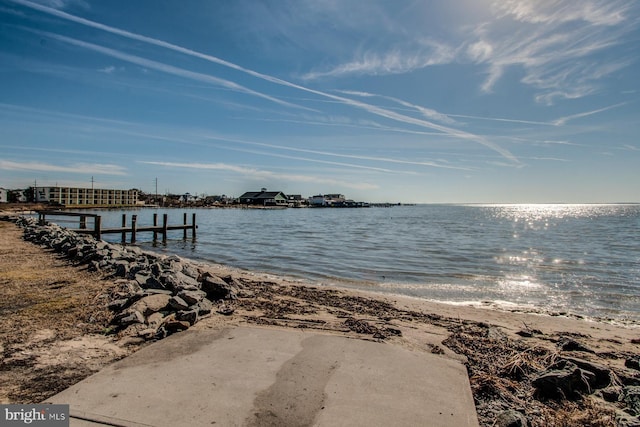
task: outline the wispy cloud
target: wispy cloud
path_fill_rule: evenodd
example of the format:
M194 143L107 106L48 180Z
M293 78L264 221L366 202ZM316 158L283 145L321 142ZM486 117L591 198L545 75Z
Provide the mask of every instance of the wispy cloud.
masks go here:
M620 103L602 108L586 112L575 114L568 116L562 117L553 121L552 124L558 126L566 124L568 121L576 119L593 115L602 112L615 108L622 106L627 104L627 102L622 102L624 103Z
M329 119L317 117L303 117L299 119L279 119L257 118L252 118L242 119L245 120L255 120L269 122L291 123L318 126L324 126L345 127L361 129L370 129L388 132L400 133L418 135L425 135L447 137L453 137L452 135L448 135L437 132L423 131L406 128L384 125L374 121L348 121L342 120L334 121L329 118Z
M597 114L605 111L623 106L628 104L628 102L622 102L609 106L590 111L575 114L559 118L548 122L519 119L514 119L490 117L485 117L468 115L454 114L446 114L447 117L467 118L476 120L480 120L501 122L547 126L560 126L566 124L568 121Z
M512 123L525 124L541 125L546 126L550 126L554 124L547 122L535 121L520 119L497 118L495 117L485 117L469 115L453 114L447 114L447 116L459 118L465 118L477 120L491 121Z
M613 48L627 42L625 35L638 28L638 3L632 0L588 0L577 2L569 0L540 1L536 0L493 0L491 4L492 18L464 28L454 28L448 36L442 35L440 40L431 38L417 43L426 32L414 29L406 32L404 43L395 42L392 47L376 46L359 48L352 60L321 69L315 69L301 76L306 80L364 75L402 74L437 65L456 63L481 67L487 75L479 88L489 94L512 68L524 73L520 82L536 89L535 101L550 105L559 99L576 99L599 91L601 80L630 65L636 60L634 56L612 58L606 54Z
M398 159L386 157L382 157L358 155L352 155L342 154L319 150L315 150L292 147L243 140L233 139L233 142L250 145L289 151L306 153L332 157L388 163L441 168L452 169L458 169L469 170L468 168L464 168L432 161L415 161ZM366 168L386 172L398 173L398 171L376 168L364 167ZM356 165L340 163L328 162L331 164L354 167ZM208 137L212 139L222 139L218 137ZM224 140L230 140L225 137ZM310 161L312 159L303 159ZM318 161L316 158L314 161Z
M25 16L24 12L13 9L0 6L0 13L4 13L16 16L20 16L21 17Z
M452 119L447 115L430 108L410 103L395 97L358 91L347 91L340 91L348 95L366 97L377 97L391 101L403 106L409 108L418 112L426 118L432 120L434 120L449 124L454 124L455 120Z
M595 0L576 2L562 0L545 2L530 0L493 1L496 19L478 26L474 31L475 40L470 42L467 48L467 56L476 63L486 65L488 75L481 89L489 93L510 67L521 67L525 74L521 81L537 89L536 101L550 105L558 98L578 98L594 93L598 88L598 81L629 65L631 59L604 60L596 56L625 41L623 35L638 27L638 21L629 17L630 12L635 6L630 0L604 1Z
M569 160L560 158L548 157L533 157L529 158L532 160L547 161L566 162L569 162Z
M385 168L348 163L325 160L314 158L296 156L264 151L240 148L239 147L219 146L221 148L229 150L266 156L313 163L330 165L334 166L338 166L343 168L367 170L372 171L393 174L415 174L407 171L397 171Z
M334 100L347 105L387 119L424 128L436 130L461 139L478 143L498 153L514 165L520 165L519 161L512 153L481 136L430 122L431 121L413 118L387 109L344 97L305 87L288 81L251 70L213 56L198 52L160 40L144 36L108 26L53 9L41 6L25 0L10 0L16 3L74 22L122 36L130 39L144 42L222 65L272 83L296 89ZM202 77L206 81L223 80L181 69L119 52L89 43L56 35L51 36L66 39L70 44L75 44L142 65L148 64L149 68L156 66L162 68L167 72L173 72L184 76L189 75L196 79ZM285 103L278 99L274 102ZM269 97L261 94L259 96Z
M533 0L500 0L493 3L500 16L511 16L517 21L529 23L542 23L547 24L577 21L584 21L596 25L616 25L625 20L624 14L630 8L631 2L611 1L584 1L577 4L573 2L557 1L540 2Z
M306 175L280 173L248 167L221 163L192 163L139 161L139 163L164 167L209 170L219 170L233 172L256 179L268 181L278 179L294 182L302 182L345 187L360 190L373 190L378 189L378 185L366 183L349 182L328 178Z
M236 91L263 98L284 106L294 108L310 109L284 101L263 93L252 90L234 82L207 74L199 73L129 54L106 47L64 36L57 34L41 31L31 30L40 34L54 39L66 43L94 51L125 61L148 68L153 69L192 80L208 83L224 87Z
M79 7L86 10L90 9L89 4L84 0L37 0L37 4L38 3L44 6L59 10L66 9L73 7Z
M115 72L116 71L116 67L114 66L107 66L98 70L99 73L100 72L107 74L111 74Z
M76 164L64 166L38 162L16 162L4 160L0 160L0 169L4 170L21 171L59 172L66 173L88 174L105 175L126 175L126 169L118 165L102 164Z
M389 157L363 156L336 153L325 150L313 150L255 141L222 135L213 135L207 131L201 131L182 128L162 128L160 132L155 125L152 129L147 126L131 122L107 119L82 115L63 113L0 103L0 111L4 111L13 122L17 117L25 115L33 119L35 117L60 124L69 124L74 130L77 125L84 126L90 125L94 129L100 129L138 138L151 139L184 145L210 146L209 141L218 141L290 152L314 154L328 157L370 161L381 163L398 164L451 169L468 169L449 164L444 162L408 160ZM334 162L316 158L289 156L272 152L242 149L236 146L218 145L222 149L236 151L249 152L262 155L316 163L321 163L350 168L370 170L387 173L411 173L405 170L401 171L379 167L340 162ZM27 147L0 145L0 148L73 154L110 155L109 154L95 151L75 150L62 149L53 147ZM342 123L343 119L336 120Z
M426 67L451 63L457 55L457 49L438 41L430 39L419 41L418 45L412 48L396 47L387 52L381 53L370 51L361 54L359 58L347 63L338 65L333 68L320 71L312 71L302 75L302 80L313 80L326 77L340 77L348 75L375 75L402 74Z

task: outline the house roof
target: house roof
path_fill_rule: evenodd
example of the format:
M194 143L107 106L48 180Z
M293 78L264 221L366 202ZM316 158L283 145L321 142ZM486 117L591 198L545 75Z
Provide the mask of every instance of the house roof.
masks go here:
M285 199L286 197L283 192L275 191L273 192L247 192L240 196L241 199L272 199L278 196L278 195L282 195Z

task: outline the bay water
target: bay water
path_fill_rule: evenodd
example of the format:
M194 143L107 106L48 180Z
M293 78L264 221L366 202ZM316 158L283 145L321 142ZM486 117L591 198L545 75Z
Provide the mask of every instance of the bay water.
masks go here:
M197 240L182 240L182 231L172 231L166 244L152 242L151 233L139 233L137 245L146 250L174 254L200 261L218 263L249 270L285 275L320 284L330 284L391 294L398 294L447 303L491 306L536 312L567 314L640 323L640 204L577 205L426 205L339 209L320 208L273 210L245 209L176 209L96 210L103 218L103 227L120 227L122 213L138 215L138 226L151 224L153 213L168 214L170 225L183 223L183 213L197 213ZM104 235L105 240L120 241L120 235Z

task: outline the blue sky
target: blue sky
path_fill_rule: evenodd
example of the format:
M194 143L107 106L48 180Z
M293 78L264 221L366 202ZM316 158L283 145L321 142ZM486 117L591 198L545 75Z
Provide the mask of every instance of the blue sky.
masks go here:
M237 195L263 187L292 194L342 193L355 200L400 202L574 203L640 201L640 1L481 0L419 1L334 0L206 1L0 0L0 187L17 188L40 185L94 186L104 188L137 188L153 194L157 177L158 192Z

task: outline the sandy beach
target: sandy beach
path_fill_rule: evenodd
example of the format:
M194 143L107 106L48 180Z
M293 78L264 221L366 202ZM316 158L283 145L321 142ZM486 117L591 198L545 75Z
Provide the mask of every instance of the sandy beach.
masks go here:
M220 265L207 265L208 269L221 276L231 276L243 285L236 299L219 302L218 309L191 326L193 330L215 330L237 325L248 325L281 330L302 329L387 344L463 362L466 366L480 424L490 426L504 411L519 411L532 426L633 425L636 414L624 390L640 384L640 373L637 364L640 347L640 328L568 317L500 311L494 309L432 303L422 300L320 286L289 278L238 270ZM0 403L31 403L40 402L107 366L148 345L149 341L139 336L134 327L115 331L110 326L111 314L107 308L109 292L114 286L112 277L91 271L61 255L23 240L22 229L11 222L0 221L0 355ZM575 360L582 372L597 369L608 372L610 383L576 390L576 395L544 396L534 380L560 360Z

